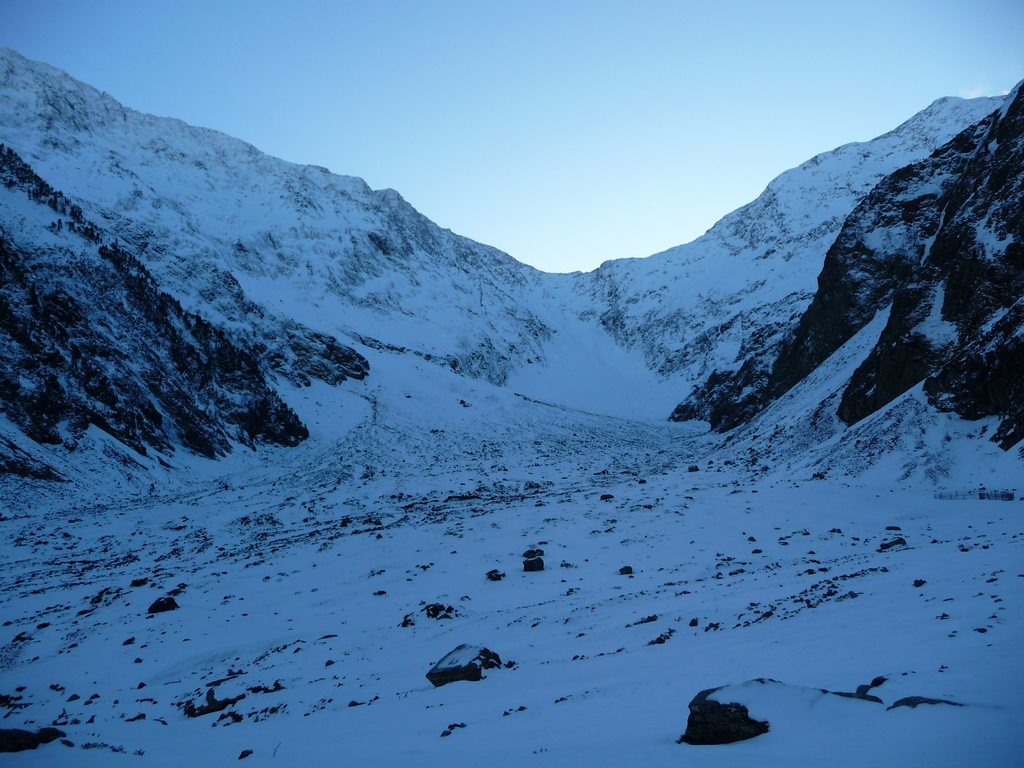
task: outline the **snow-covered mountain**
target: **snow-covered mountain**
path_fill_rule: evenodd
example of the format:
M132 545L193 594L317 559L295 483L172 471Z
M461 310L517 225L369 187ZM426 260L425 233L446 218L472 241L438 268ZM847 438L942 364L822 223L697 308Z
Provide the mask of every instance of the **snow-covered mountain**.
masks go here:
M855 204L885 175L925 155L997 107L998 99L941 99L888 135L823 154L776 179L756 201L726 218L700 239L649 259L612 262L589 274L547 276L501 253L436 227L392 191L373 192L361 180L279 161L223 134L137 113L63 73L7 50L0 57L0 126L5 141L46 181L75 200L107 236L132 249L164 290L219 327L287 355L295 324L363 348L400 350L545 401L611 415L664 419L692 388L725 371L770 365L770 353L809 303L824 253Z
M1001 99L940 99L892 131L869 142L849 144L817 156L776 178L755 201L726 216L701 238L649 258L608 262L589 277L587 290L594 295L603 326L623 345L642 349L646 364L666 376L685 370L687 382L705 382L709 376L744 368L759 370L771 364L771 350L805 310L813 295L825 252L837 236L848 214L883 177L926 155L1001 105Z
M614 261L589 274L547 275L432 224L393 191L371 191L361 180L271 158L235 138L133 111L62 72L0 49L0 570L0 748L11 765L218 765L228 760L385 765L1017 765L1024 751L1018 690L1024 682L1024 537L1015 499L1021 471L1022 97L938 101L887 135L825 153L775 179L762 195L693 242L646 259ZM442 658L487 661L465 680L436 687L425 675Z
M1021 341L1024 336L1024 281L1019 243L1024 234L1024 218L1020 215L1024 192L1024 101L1018 87L1006 99L1000 109L965 130L923 160L908 165L879 182L844 221L842 230L827 252L813 301L778 347L770 369L765 365L758 376L742 370L714 382L677 410L676 417L699 414L701 405L719 409L725 429L757 412L800 383L878 316L885 314L884 327L868 340L873 346L844 386L835 414L846 425L860 422L919 385L934 408L953 411L973 421L988 415L1000 419L992 438L1008 450L1024 438Z

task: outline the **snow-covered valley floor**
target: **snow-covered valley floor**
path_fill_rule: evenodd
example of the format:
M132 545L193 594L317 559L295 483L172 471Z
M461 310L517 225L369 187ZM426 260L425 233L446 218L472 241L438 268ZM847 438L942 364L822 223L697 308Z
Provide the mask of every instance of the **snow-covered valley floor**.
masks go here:
M92 435L96 485L10 489L3 515L0 680L8 728L58 725L67 738L4 758L7 765L220 765L251 749L250 763L293 765L901 765L1019 765L1024 752L1024 611L1024 503L934 499L932 489L862 477L812 480L808 471L749 474L715 452L719 440L678 425L600 417L531 401L509 391L452 376L429 364L381 359L370 381L307 389L292 401L314 436L301 446L207 462L176 456L173 470L141 465L112 474L102 432ZM702 689L724 686L771 730L753 740L718 746L679 745L691 699ZM482 644L515 666L487 671L484 680L433 687L424 676L432 664L461 643ZM208 689L217 701L245 696L219 712L187 718L183 703L205 704ZM884 704L824 694L820 690L851 692L881 675L887 680L871 690ZM916 695L965 705L886 708L901 698ZM544 571L524 573L522 552L543 548ZM172 593L179 609L150 615L151 602Z

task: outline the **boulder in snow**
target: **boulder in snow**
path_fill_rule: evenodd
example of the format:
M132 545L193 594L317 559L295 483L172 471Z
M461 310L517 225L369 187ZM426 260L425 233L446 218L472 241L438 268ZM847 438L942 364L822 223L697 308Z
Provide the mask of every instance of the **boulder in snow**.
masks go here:
M173 597L161 597L152 603L147 612L152 614L174 610L180 608Z
M906 546L907 544L906 540L902 537L897 537L890 541L880 544L878 551L885 551L894 547L901 546Z
M436 687L461 680L478 681L482 679L482 670L500 668L502 664L500 657L485 647L463 644L457 647L436 663L426 675L427 679Z
M0 729L0 753L9 752L17 752L36 748L41 744L49 743L67 735L63 732L53 727L43 727L36 732L20 729Z
M699 692L689 704L689 714L686 731L680 738L678 743L685 743L693 745L703 745L724 744L749 739L768 732L769 726L768 722L755 720L750 717L746 706L736 703L723 703L707 698L721 688L713 688Z

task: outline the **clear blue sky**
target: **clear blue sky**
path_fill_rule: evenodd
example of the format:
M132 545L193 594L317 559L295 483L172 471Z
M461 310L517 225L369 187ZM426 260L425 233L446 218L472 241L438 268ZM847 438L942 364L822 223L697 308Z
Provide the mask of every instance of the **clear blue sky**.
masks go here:
M1024 78L1024 1L910 2L557 2L390 2L192 2L0 0L0 44L59 67L137 109L224 131L279 157L363 177L373 188L392 187L438 224L500 248L546 271L588 270L609 258L645 256L697 237L723 215L754 198L774 176L824 150L886 132L939 96L999 95Z

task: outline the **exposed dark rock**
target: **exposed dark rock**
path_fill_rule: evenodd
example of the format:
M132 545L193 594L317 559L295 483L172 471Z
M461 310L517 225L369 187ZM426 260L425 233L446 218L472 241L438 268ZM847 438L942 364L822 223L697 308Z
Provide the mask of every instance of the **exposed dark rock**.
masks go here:
M247 690L251 693L257 694L274 693L285 689L280 680L276 680L272 686L260 685L248 687ZM225 681L234 678L226 678Z
M524 560L523 566L525 572L535 572L544 570L544 563L543 559L539 557L537 557Z
M923 586L927 583L926 580L922 579L915 579L912 585L916 588Z
M902 537L897 537L890 541L881 543L878 551L885 551L894 547L901 546L906 546L907 544L906 540Z
M600 500L602 501L606 501L614 499L614 495L609 493L605 493L600 495Z
M727 431L752 418L768 403L763 393L770 373L763 355L750 354L738 370L713 371L705 381L695 389L688 399L676 407L670 417L671 421L707 421L714 431ZM781 328L778 323L767 323L755 336L745 343L754 348L764 347L767 337L777 335ZM690 467L689 471L700 471L696 469Z
M1018 385L1024 375L1024 344L1020 331L1024 324L1024 309L1019 300L1024 292L1024 218L1019 214L1024 197L1024 95L1018 90L1002 113L998 113L956 139L915 170L921 174L916 186L923 191L939 182L941 194L917 198L918 208L905 212L909 228L922 225L932 240L919 262L907 259L914 268L914 276L893 288L893 306L888 323L874 350L854 375L839 408L839 417L850 424L862 419L921 381L932 406L954 412L970 420L995 415L1002 420L992 439L1008 449L1024 436L1024 390ZM941 321L949 330L944 337L929 330Z
M246 749L240 752L238 760L245 759L255 753L252 749Z
M471 681L477 681L482 680L482 670L500 668L502 664L500 657L485 647L464 644L457 647L434 665L426 675L427 679L435 686L439 687L446 684L462 680Z
M224 710L246 697L246 693L235 697L231 697L219 700L216 698L214 688L209 688L206 693L206 704L197 706L193 701L189 700L183 706L184 714L188 717L193 718Z
M466 723L462 722L457 723L452 723L441 733L441 737L446 737L451 735L455 729L462 728L466 728Z
M646 644L649 646L661 645L671 638L671 636L675 634L675 629L670 628Z
M893 303L889 327L896 327L910 318L913 299L894 296L898 288L905 285L916 291L922 290L913 283L915 265L926 257L925 244L937 233L941 218L935 203L934 185L948 183L964 170L990 119L965 131L927 159L900 170L882 180L848 217L837 239L827 253L814 298L791 337L782 345L766 387L768 399L777 398L802 380L873 318L876 312ZM932 347L923 336L899 340L898 335L877 347L877 362L892 374L876 379L879 388L872 392L867 385L867 370L877 363L866 363L854 376L840 406L840 417L850 424L867 414L866 409L881 407L899 393L926 376L930 365L935 363ZM893 247L877 250L868 245L884 229Z
M1003 108L961 133L925 159L905 167L882 180L852 211L825 257L814 299L796 324L763 359L775 358L768 373L763 364L748 359L738 371L715 372L670 418L710 420L713 430L725 431L745 422L801 381L881 312L888 309L887 325L843 391L836 413L844 423L855 424L921 383L931 405L971 420L993 415L1001 421L991 438L1006 450L1024 437L1024 283L1024 91L1019 86L1007 97Z
M342 344L332 336L314 331L291 320L284 322L283 332L275 336L265 336L257 346L258 351L273 370L287 378L296 385L309 386L313 378L334 386L350 378L358 380L365 378L369 372L369 363L352 348ZM234 282L234 277L227 273L222 279Z
M496 569L492 569L486 573L486 578L491 581L500 581L504 578L505 574Z
M960 707L965 705L952 701L935 699L919 696L910 696L899 699L886 709L888 711L900 707L904 707L915 708L919 705L924 704L934 705L939 704L943 704Z
M31 457L11 441L0 436L0 476L7 474L25 478L52 481L62 481L65 479L51 467ZM3 375L0 373L0 387L3 387ZM3 403L3 394L0 392L0 403Z
M457 615L457 611L450 605L446 606L441 603L426 604L422 609L428 618L433 619L452 619L454 615Z
M5 231L0 240L0 407L29 438L43 444L60 444L65 438L56 430L59 422L74 439L92 424L144 456L149 448L171 453L177 445L210 457L229 452L233 440L252 446L262 442L296 446L309 432L266 380L267 368L255 351L230 339L225 331L181 307L180 302L162 291L136 253L117 243L102 245L102 232L82 218L81 209L38 177L11 149L0 146L0 182L9 190L21 189L32 199L79 222L74 231L80 241L57 252L32 246L31 232L17 242Z
M707 698L721 688L712 688L700 692L690 703L686 731L677 742L693 745L710 745L731 743L752 738L768 732L770 726L767 722L755 720L749 716L748 710L744 705L736 703L721 703Z
M624 566L619 569L619 575L633 575L633 568L630 566Z
M834 695L850 698L855 698L876 703L884 703L881 699L868 693L872 685L870 684L864 684L858 686L855 693L835 691L828 691Z
M148 613L159 613L178 609L179 607L173 597L165 597L167 596L156 599L148 608Z
M539 557L543 557L545 553L543 549L536 548L532 548L525 551L522 555L523 558L528 559Z
M52 727L44 727L35 732L19 729L0 729L0 753L7 753L35 749L42 744L46 744L66 736L64 732Z

